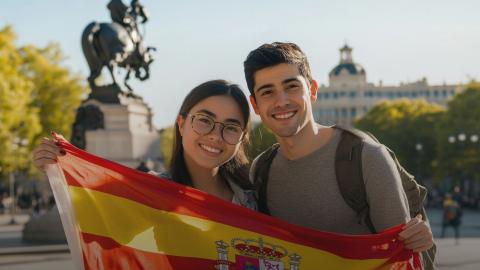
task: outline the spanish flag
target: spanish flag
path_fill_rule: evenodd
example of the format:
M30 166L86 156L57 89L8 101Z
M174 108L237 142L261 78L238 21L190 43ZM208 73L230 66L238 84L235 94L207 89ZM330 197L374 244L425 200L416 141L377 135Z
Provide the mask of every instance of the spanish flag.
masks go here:
M218 270L303 270L326 269L422 269L418 255L405 249L397 237L402 225L387 230L379 234L361 236L343 235L317 231L294 225L211 196L201 191L134 170L98 157L76 148L67 142L57 137L67 154L60 157L58 164L48 166L47 173L59 210L71 253L77 269L107 269Z

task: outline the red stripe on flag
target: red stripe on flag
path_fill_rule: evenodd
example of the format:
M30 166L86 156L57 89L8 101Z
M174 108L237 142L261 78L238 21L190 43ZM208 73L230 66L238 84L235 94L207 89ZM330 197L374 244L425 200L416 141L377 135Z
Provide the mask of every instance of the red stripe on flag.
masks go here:
M138 250L127 246L123 246L111 239L86 233L81 233L83 256L85 266L85 270L112 269L139 270L151 269L174 270L187 270L210 269L215 269L216 261L198 258L184 257L167 255L158 253L154 253Z

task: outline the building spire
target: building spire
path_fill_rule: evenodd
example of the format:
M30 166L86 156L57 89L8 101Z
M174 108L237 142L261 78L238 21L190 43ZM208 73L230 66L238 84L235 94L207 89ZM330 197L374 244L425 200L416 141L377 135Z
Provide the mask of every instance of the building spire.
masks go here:
M340 63L353 63L352 55L352 51L353 49L347 45L347 43L345 43L345 45L341 48L340 49Z

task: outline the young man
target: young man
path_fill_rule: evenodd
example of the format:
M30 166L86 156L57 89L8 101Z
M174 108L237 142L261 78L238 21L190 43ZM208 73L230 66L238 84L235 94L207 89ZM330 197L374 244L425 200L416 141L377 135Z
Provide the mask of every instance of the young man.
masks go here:
M264 124L275 134L279 147L271 163L268 175L266 190L263 194L268 214L293 223L318 230L349 234L371 234L369 226L360 220L358 215L345 201L340 191L335 172L335 154L343 131L333 127L324 126L315 122L312 113L312 105L316 100L318 83L312 79L310 68L306 56L296 44L275 42L271 44L264 44L250 53L244 63L246 81L251 94L250 100L256 114L260 116ZM415 218L411 220L408 203L396 165L384 146L371 140L364 143L362 151L362 171L371 222L376 232L404 223L409 223L399 237L405 239L405 247L417 251L423 251L434 245L431 231L426 223ZM256 170L257 158L252 165L252 173ZM252 181L256 182L255 175L251 173Z

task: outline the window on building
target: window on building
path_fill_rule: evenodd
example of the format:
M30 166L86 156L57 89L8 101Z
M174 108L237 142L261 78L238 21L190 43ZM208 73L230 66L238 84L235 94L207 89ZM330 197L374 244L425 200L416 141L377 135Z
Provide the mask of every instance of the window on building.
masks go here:
M336 99L338 99L338 93L336 92L333 93L333 98Z
M351 108L350 110L350 114L352 118L355 118L357 113L357 112L356 108Z
M349 92L349 97L351 98L355 98L357 96L357 92L353 91Z

